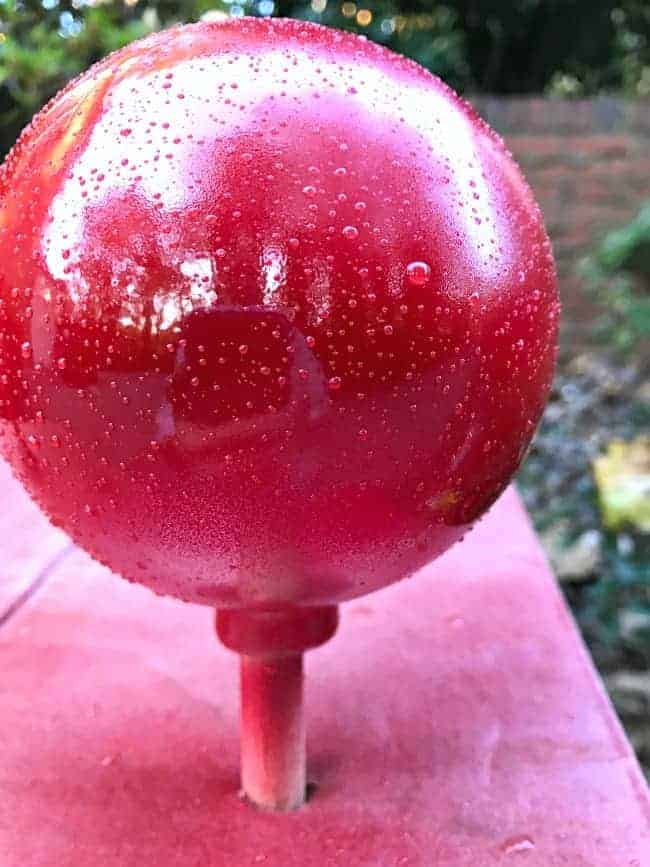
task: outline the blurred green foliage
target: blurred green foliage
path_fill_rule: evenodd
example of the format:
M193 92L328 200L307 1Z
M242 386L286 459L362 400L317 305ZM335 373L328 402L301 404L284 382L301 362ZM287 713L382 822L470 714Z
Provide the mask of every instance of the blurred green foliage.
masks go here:
M631 525L614 530L605 527L593 471L593 462L606 451L612 439L629 441L650 429L650 404L643 396L644 373L635 367L624 366L586 351L576 358L575 362L557 376L549 407L518 480L531 514L552 558L558 549L569 549L588 533L595 544L599 556L588 565L563 578L563 587L591 650L600 668L605 671L627 666L644 670L650 667L650 536ZM632 621L631 615L639 615L634 629L624 625Z
M642 208L634 219L624 226L609 233L593 253L580 266L585 286L599 305L602 312L595 322L596 334L624 353L637 352L650 340L650 202Z
M109 52L146 33L179 21L195 21L203 16L276 15L306 19L362 33L416 60L462 91L505 93L545 92L569 97L613 89L633 95L650 95L650 5L644 0L450 0L440 3L424 0L253 0L69 0L0 0L0 155L8 149L29 119L66 81Z
M650 779L650 694L645 674L650 668L650 535L632 524L614 530L605 526L593 470L594 461L606 452L614 438L629 442L650 430L650 401L647 395L648 369L585 348L558 374L547 410L527 460L519 474L518 485L557 573L557 559L579 549L587 539L596 556L587 560L573 557L573 570L560 578L565 595L598 668L605 678L618 712Z
M580 346L566 345L545 416L517 481L596 664L604 676L619 713L650 778L650 684L644 674L650 667L650 537L644 519L650 507L646 466L636 466L631 453L647 447L650 419L650 203L630 222L607 235L580 268L584 287L597 303L595 327ZM618 472L629 472L630 489L639 500L632 514L629 510L624 520L613 521L608 513L602 477L603 462L615 449L618 454Z

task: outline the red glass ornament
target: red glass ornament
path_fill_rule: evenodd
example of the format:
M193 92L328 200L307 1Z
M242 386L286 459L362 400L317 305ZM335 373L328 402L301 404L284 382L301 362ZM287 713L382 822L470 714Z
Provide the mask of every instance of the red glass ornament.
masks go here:
M331 633L331 606L409 575L457 541L499 495L519 465L540 417L552 378L559 307L552 253L538 207L502 141L444 84L416 65L360 38L297 21L242 20L177 28L147 38L102 61L65 89L35 118L5 162L0 182L0 447L24 485L53 521L110 568L161 593L231 611L229 626L253 612L286 614L301 606L320 607L323 637ZM247 645L237 627L236 650Z

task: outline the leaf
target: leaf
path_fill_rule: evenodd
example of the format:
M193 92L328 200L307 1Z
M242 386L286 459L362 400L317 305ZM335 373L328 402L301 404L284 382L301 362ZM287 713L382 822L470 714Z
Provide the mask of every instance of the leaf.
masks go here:
M598 491L599 503L605 526L612 530L617 530L626 525L630 525L643 533L650 533L650 436L640 436L629 442L618 440L610 442L606 452L593 461L593 471Z

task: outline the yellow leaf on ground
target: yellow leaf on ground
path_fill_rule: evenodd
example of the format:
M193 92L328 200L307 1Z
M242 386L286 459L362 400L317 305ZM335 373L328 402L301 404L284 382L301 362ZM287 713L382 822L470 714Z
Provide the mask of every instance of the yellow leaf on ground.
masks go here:
M650 436L640 436L628 442L617 440L610 442L605 453L596 458L592 465L598 492L600 506L605 526L615 531L628 524L645 533L650 532Z

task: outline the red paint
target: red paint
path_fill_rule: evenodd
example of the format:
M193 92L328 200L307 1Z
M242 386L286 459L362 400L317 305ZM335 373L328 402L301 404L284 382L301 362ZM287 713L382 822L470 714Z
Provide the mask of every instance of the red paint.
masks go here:
M307 778L318 786L305 808L286 816L255 811L237 797L238 749L237 659L214 642L211 610L154 597L144 589L118 580L77 550L56 570L34 598L0 630L0 739L0 850L2 867L418 867L641 867L650 863L650 805L646 783L555 586L541 550L514 492L507 492L466 540L416 577L344 606L337 638L307 656L306 716L310 747ZM15 524L14 534L35 547L50 543L53 533L37 514L30 525ZM3 483L2 496L10 514L21 515L24 496L17 486Z
M455 542L498 495L520 462L543 408L552 374L558 309L552 253L537 206L501 141L447 87L420 68L368 42L303 22L245 20L216 25L203 24L157 34L100 63L59 95L34 121L6 162L0 181L0 448L41 508L96 558L156 591L222 607L337 603L409 575Z
M338 606L320 607L311 606L268 610L250 609L222 609L217 612L216 623L217 634L224 645L240 654L241 733L241 777L242 789L253 803L263 808L284 811L295 809L303 803L306 793L306 758L304 712L302 705L303 687L303 652L327 642L338 628Z
M291 654L280 656L241 656L240 667L241 718L240 724L242 789L251 802L258 807L280 811L294 810L304 803L307 785L306 768L306 738L303 699L303 654Z
M217 612L216 621L216 631L222 643L231 650L249 656L255 656L267 654L282 655L299 653L318 646L329 640L335 634L338 624L338 608L334 606L319 608L313 607L272 610L244 609L222 609Z

